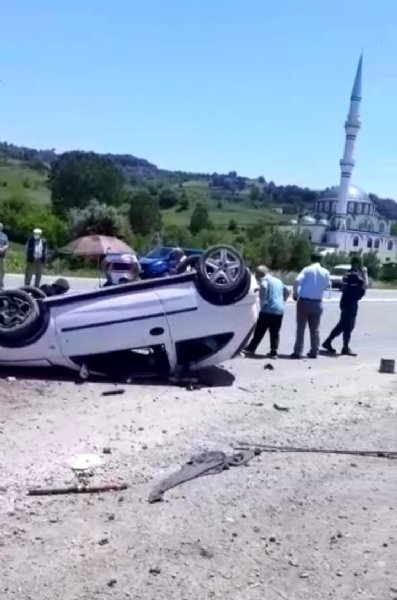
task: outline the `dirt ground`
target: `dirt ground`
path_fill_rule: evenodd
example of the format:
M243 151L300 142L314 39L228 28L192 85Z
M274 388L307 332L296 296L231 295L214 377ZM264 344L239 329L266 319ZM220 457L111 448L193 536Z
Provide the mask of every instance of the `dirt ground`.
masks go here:
M0 381L0 521L0 598L19 600L155 600L252 600L397 599L397 461L368 457L304 454L262 454L246 465L184 484L167 493L162 503L148 504L147 495L160 479L179 468L193 454L207 449L230 451L240 441L347 449L397 450L397 377L378 374L375 365L323 358L292 365L279 359L273 371L263 370L263 360L238 359L212 377L215 386L192 391L170 386L119 385L126 393L104 397L101 392L114 388L113 384L32 380ZM91 481L128 482L128 490L101 494L27 497L27 490L34 486L61 486L76 481L67 461L83 452L98 454L103 461ZM274 402L290 410L275 410Z

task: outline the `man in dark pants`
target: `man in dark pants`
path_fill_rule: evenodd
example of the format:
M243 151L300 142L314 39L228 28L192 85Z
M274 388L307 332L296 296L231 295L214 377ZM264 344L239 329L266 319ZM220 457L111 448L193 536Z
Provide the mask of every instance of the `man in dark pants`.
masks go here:
M329 288L331 284L329 272L321 265L322 257L319 253L314 253L312 257L312 264L302 270L299 274L294 284L293 291L293 297L297 302L296 318L297 322L296 338L293 352L291 358L296 359L300 359L303 352L305 331L307 324L310 332L310 337L311 349L307 356L312 359L316 359L318 354L320 343L320 323L323 310L323 295L325 290Z
M277 358L279 342L279 336L284 313L284 306L289 294L288 289L281 280L271 275L266 266L261 266L257 268L256 275L259 285L260 312L252 340L245 349L244 353L247 357L255 355L256 350L268 329L270 334L270 349L269 358Z
M343 283L342 294L340 302L340 320L323 344L323 348L334 355L336 352L332 345L332 341L343 333L343 346L340 354L350 356L357 356L350 348L350 342L352 331L354 330L358 308L358 303L365 294L368 283L368 279L367 274L363 267L362 262L360 257L354 256L351 261L351 268L343 279Z

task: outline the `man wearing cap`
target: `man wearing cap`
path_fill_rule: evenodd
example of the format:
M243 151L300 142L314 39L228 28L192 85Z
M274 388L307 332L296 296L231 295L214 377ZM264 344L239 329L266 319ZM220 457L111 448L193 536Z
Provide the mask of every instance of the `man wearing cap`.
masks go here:
M3 225L4 224L0 223L0 289L3 289L4 285L5 265L5 256L9 246L8 236L4 233L3 229Z
M47 242L42 236L42 230L37 228L33 230L33 235L29 237L26 246L26 262L25 281L25 285L30 285L33 276L35 277L34 286L39 288L47 253Z

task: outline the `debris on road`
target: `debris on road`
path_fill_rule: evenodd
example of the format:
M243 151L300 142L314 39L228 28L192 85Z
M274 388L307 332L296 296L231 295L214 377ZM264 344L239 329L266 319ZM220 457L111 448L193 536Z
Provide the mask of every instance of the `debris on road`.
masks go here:
M104 447L102 451L104 453L102 454L110 455L111 453L111 448L109 447Z
M383 357L380 361L380 365L379 370L380 373L394 374L395 372L395 360L387 359L383 359Z
M117 388L119 389L107 390L106 390L102 392L102 396L107 396L120 395L125 393L125 390L121 388Z
M161 574L161 570L160 567L157 566L149 568L149 574L153 575L157 575Z
M270 363L268 363L264 365L264 370L274 370L274 366Z
M272 407L279 411L287 412L291 409L287 406L276 403L274 403Z
M216 474L235 466L239 466L247 464L255 455L254 450L246 449L230 456L220 451L208 451L192 457L178 472L172 474L160 482L149 495L148 502L151 503L161 501L165 492L170 489L193 479L206 475Z
M117 584L117 580L113 578L114 579L110 579L107 584L108 587L113 587Z
M128 488L128 484L104 484L106 485L88 486L73 486L62 488L32 488L28 490L28 495L31 496L58 495L72 494L97 493L113 491L120 491L124 490Z
M306 448L287 446L278 446L259 444L254 445L246 442L238 442L239 446L237 446L233 449L240 451L244 451L251 448L259 449L263 452L276 453L278 452L283 453L310 453L342 455L349 455L379 458L386 458L392 460L397 460L397 451L386 451L352 450L327 449L315 448Z

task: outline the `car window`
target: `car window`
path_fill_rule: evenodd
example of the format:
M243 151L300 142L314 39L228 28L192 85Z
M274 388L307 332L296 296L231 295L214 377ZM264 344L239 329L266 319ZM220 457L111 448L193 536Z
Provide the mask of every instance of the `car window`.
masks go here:
M349 269L341 268L334 268L332 272L333 275L340 275L342 276L346 274L348 270Z
M170 249L169 248L159 247L160 248L156 248L149 252L146 256L148 258L167 258L170 253Z

